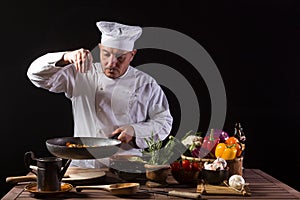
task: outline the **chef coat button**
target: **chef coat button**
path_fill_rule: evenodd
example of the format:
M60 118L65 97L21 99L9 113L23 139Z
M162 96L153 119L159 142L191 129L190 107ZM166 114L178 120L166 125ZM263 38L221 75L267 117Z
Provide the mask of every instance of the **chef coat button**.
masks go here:
M100 89L101 90L103 90L102 86Z
M100 108L97 110L100 112L103 110Z

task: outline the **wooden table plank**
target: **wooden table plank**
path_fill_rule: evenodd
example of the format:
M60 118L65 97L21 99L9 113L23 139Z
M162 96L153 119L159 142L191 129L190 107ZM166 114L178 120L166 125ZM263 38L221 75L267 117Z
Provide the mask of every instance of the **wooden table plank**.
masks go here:
M295 199L300 199L300 193L296 190L281 182L273 177L258 169L245 169L244 177L246 181L249 185L251 196L249 197L242 196L222 195L202 195L203 199L247 199L288 199L290 200ZM91 200L96 199L140 199L180 199L180 198L157 194L140 192L134 195L125 197L117 197L110 194L109 192L100 190L91 190L80 192L76 192L74 188L72 191L65 193L55 197L55 199L66 199L70 200L87 199ZM10 200L17 199L21 200L30 199L36 199L30 192L23 191L26 184L20 184L12 188L2 199L5 200ZM170 186L166 188L148 188L144 185L140 185L142 189L153 190L166 191L175 190L184 192L196 192L196 187L186 186L182 185L178 185L171 175L167 180ZM121 181L108 172L106 179L106 183L120 182Z
M22 186L18 185L20 186L16 186L11 189L2 199L3 200L11 200L16 199L21 195L24 190L24 187L26 186Z
M283 183L271 176L266 173L265 173L258 169L256 169L255 172L259 174L268 180L273 183L280 188L283 188L284 190L297 197L300 199L300 195L299 191L295 190L295 189ZM273 192L275 192L274 190Z
M254 173L248 178L252 188L254 198L256 196L261 196L265 197L267 194L267 198L272 198L276 199L276 197L279 198L296 199L300 199L300 195L299 191L296 190L281 182L273 177L262 171L258 169L252 169L251 172ZM251 178L249 178L254 176L255 175L254 174L263 177L258 181L251 180ZM259 186L261 187L256 187Z

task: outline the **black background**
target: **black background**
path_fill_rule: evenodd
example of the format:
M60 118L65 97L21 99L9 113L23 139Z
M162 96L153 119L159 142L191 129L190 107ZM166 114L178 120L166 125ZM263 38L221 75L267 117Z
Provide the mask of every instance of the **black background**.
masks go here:
M98 44L100 35L95 23L101 20L113 21L145 27L160 27L172 29L188 35L204 47L216 64L224 81L227 98L227 113L224 130L231 133L235 122L240 120L247 135L247 143L245 161L245 168L259 168L300 191L299 178L300 178L299 139L298 125L299 121L299 56L300 12L299 1L295 0L268 1L254 0L236 1L232 0L214 1L200 1L196 4L189 1L135 1L66 1L11 1L1 3L1 47L1 99L1 153L0 192L3 196L12 186L4 181L7 176L23 175L27 173L23 163L24 152L31 150L39 157L49 155L44 142L50 137L72 136L73 124L71 106L64 94L54 94L35 87L27 80L26 72L30 63L39 56L47 52L77 49L83 47L91 50ZM163 51L141 50L133 61L135 65L150 62L159 62L173 67L183 72L191 66L179 57ZM199 131L205 130L209 121L209 97L205 85L200 76L196 77L194 73L190 73L190 81L196 89L202 116L206 116L199 123ZM175 106L171 109L175 117L179 115ZM171 105L178 105L170 95Z

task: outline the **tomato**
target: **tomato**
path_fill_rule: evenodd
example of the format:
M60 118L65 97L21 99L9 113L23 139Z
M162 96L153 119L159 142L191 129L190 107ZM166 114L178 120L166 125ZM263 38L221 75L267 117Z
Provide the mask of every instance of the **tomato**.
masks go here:
M192 166L189 160L185 159L186 160L182 160L182 168L186 171L191 171L192 170Z
M179 171L181 169L181 165L179 161L173 161L175 162L171 163L171 170L175 171Z
M200 171L201 169L201 168L198 162L192 162L192 170L195 171Z

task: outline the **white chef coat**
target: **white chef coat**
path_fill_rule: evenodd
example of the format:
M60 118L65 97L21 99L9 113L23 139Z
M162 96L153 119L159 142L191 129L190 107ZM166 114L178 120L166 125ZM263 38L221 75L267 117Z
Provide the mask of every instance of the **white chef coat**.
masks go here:
M65 52L47 53L33 61L29 68L27 73L28 77L35 86L43 88L56 93L64 92L66 96L71 100L74 120L74 137L108 137L117 128L126 125L130 125L135 129L136 144L140 149L134 148L127 144L121 144L122 149L117 153L122 154L141 155L141 149L148 147L144 139L150 137L152 133L156 139L163 140L168 136L171 130L173 119L170 113L167 99L163 91L156 81L149 75L141 71L130 66L124 75L115 79L110 79L104 74L100 63L93 63L91 69L86 73L80 73L76 71L73 64L62 67L55 66L55 63L60 60ZM102 167L96 160L73 160L71 164L83 167Z

